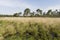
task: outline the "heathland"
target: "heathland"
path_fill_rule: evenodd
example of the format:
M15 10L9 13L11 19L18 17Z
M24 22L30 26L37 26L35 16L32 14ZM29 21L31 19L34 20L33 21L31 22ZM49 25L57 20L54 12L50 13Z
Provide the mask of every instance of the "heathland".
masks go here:
M60 18L56 18L42 17L0 17L0 40L60 40Z

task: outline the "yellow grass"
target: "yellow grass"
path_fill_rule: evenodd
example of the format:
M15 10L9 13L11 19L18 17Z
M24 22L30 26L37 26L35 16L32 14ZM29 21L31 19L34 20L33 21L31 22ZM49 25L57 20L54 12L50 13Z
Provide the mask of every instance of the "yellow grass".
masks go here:
M60 18L52 18L44 17L46 18L40 17L0 17L0 20L12 21L17 22L40 22L48 24L54 24L52 23L56 24L57 22L57 24L60 23Z
M17 33L19 33L19 36L24 37L24 36L27 37L25 36L28 33L28 34L31 33L33 35L31 36L32 38L31 39L33 39L35 36L38 36L38 33L40 33L41 32L42 34L46 35L47 32L50 35L50 33L51 31L50 30L53 29L53 32L56 32L58 35L60 35L60 18L48 18L48 17L43 18L43 17L0 17L0 40L4 40L4 39L7 39L8 40L7 38L4 37L8 37L9 38L8 36L10 35L13 35L11 36L12 38L9 39L13 40L14 37L14 34L16 36L17 40L18 40L17 36L16 35ZM22 38L22 40L24 39ZM28 32L26 33L26 32ZM19 37L20 38L20 37ZM44 38L44 37L43 37ZM47 37L48 38L48 37ZM20 39L19 39L20 40Z

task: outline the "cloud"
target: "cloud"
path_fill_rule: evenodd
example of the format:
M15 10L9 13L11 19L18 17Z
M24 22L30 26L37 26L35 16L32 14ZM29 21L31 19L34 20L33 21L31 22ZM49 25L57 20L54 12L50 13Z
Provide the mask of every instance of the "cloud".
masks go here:
M0 0L0 6L4 6L14 8L18 8L16 7L20 8L24 8L25 10L25 8L36 9L39 7L37 6L33 6L33 5L26 2L27 1L19 0Z
M50 10L48 9L56 10L56 9L60 10L60 5L52 5L54 6L50 6L45 9L45 11Z
M31 8L31 10L33 6L21 0L0 0L0 7L1 11L0 9L0 15L1 13L6 14L10 14L21 11L24 11L25 8Z
M11 7L16 7L27 8L27 7L30 8L32 6L30 5L29 4L22 1L17 0L19 1L14 0L16 1L8 0L1 0L0 2L0 6L4 6Z
M2 9L2 11L0 10L0 13L14 13L14 12L18 12L21 11L21 10L24 11L25 8L30 8L32 11L34 11L39 8L42 9L43 11L46 11L50 9L55 10L55 9L60 9L60 5L52 5L52 6L48 6L47 8L46 7L37 6L35 4L33 5L33 4L30 3L30 4L26 2L26 0L0 0L0 9ZM34 3L34 2L33 2ZM35 5L35 6L34 5ZM4 9L4 10L3 10Z

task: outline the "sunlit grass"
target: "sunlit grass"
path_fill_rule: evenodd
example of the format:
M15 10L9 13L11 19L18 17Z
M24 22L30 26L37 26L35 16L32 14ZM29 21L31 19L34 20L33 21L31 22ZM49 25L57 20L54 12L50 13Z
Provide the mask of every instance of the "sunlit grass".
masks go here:
M25 19L25 22L20 20L19 22L14 20L15 21L4 20L0 20L0 40L60 40L60 22L59 24L60 21L58 22L59 21L53 22L53 20L49 22L51 23L48 22L49 20L45 22L44 20L44 22L42 21L36 22L38 21L34 21L30 19L30 21L26 21ZM28 20L28 19L27 18L27 20Z

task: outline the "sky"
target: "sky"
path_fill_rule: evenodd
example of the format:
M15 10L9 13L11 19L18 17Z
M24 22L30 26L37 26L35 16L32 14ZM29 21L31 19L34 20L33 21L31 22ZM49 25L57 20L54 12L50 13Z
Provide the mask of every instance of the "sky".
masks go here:
M0 0L0 14L7 14L11 15L17 12L17 13L20 12L25 12L23 11L27 8L30 8L32 10L30 11L35 11L37 9L42 9L43 11L47 11L49 9L55 10L56 9L60 9L60 0Z

